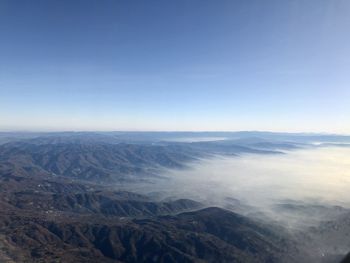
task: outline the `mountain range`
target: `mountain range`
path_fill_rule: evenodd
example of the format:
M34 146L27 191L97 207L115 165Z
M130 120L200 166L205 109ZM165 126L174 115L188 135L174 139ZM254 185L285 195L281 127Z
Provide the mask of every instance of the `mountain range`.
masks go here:
M253 137L247 137L225 140L184 142L155 139L141 142L111 140L110 135L80 134L58 134L22 137L7 136L0 147L0 262L7 262L330 262L339 262L348 251L344 251L343 246L338 249L328 249L327 242L342 243L348 243L350 213L346 210L336 219L298 233L292 233L279 225L244 215L219 207L215 207L190 199L160 199L153 196L125 190L119 187L123 183L138 185L142 182L152 183L151 179L162 177L162 169L185 169L192 162L218 155L267 154L283 154L284 149L292 150L303 147L313 147L306 142L296 142ZM284 204L282 209L305 209L309 208ZM322 247L322 254L316 251Z

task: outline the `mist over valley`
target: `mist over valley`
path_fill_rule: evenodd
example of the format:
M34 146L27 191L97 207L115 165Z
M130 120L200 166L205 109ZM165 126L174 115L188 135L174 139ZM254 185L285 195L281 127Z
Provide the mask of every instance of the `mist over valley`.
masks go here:
M157 261L168 262L169 258L175 262L201 260L212 262L217 255L222 262L338 262L348 253L350 228L347 223L350 217L350 199L348 194L350 165L349 157L348 137L296 134L244 133L211 134L146 133L141 134L125 133L60 133L28 134L24 137L14 134L1 134L0 138L6 138L0 146L1 199L2 217L1 259L20 261L29 258L34 261L62 258L61 253L69 251L66 260L85 261L95 257L98 261L120 260L129 262L154 261L153 254L142 252L144 245L159 249ZM206 253L197 247L188 233L192 233ZM44 240L51 240L44 249L40 249ZM210 242L215 242L223 248L213 248ZM136 247L135 254L128 248L131 244ZM59 249L64 243L71 248ZM163 233L170 233L172 238L166 237ZM254 256L256 249L260 257Z

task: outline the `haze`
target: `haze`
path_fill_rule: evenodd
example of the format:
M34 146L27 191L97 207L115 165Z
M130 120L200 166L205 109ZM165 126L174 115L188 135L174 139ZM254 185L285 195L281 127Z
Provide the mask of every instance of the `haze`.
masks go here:
M159 179L151 187L151 191L160 191L163 197L174 197L189 198L209 204L222 206L233 205L238 201L243 205L251 207L270 215L276 205L290 203L310 205L340 206L350 208L349 186L350 182L350 147L318 147L286 152L286 154L259 155L252 154L230 157L218 157L207 159L191 164L188 169L180 170L168 170L165 174L170 180ZM308 215L308 217L316 217L317 221L326 220L322 215ZM289 223L293 218L293 214L283 219ZM272 214L276 219L276 213Z

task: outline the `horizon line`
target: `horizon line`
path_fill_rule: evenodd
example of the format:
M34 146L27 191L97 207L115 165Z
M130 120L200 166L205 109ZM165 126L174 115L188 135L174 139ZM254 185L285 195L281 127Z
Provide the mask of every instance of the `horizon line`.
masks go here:
M310 132L296 131L295 132L291 131L282 131L260 130L200 130L196 131L186 130L1 130L0 128L0 133L111 133L115 132L134 133L238 133L242 132L249 133L264 133L285 134L308 135L321 135L346 136L350 136L350 134L344 133L339 133L319 131Z

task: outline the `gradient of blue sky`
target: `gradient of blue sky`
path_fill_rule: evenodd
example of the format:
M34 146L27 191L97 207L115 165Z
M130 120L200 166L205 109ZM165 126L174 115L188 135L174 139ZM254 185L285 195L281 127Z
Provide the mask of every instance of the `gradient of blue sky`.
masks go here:
M350 1L344 0L273 0L222 0L218 1L206 0L93 0L1 0L0 5L0 130L248 130L297 131L314 131L350 133Z

